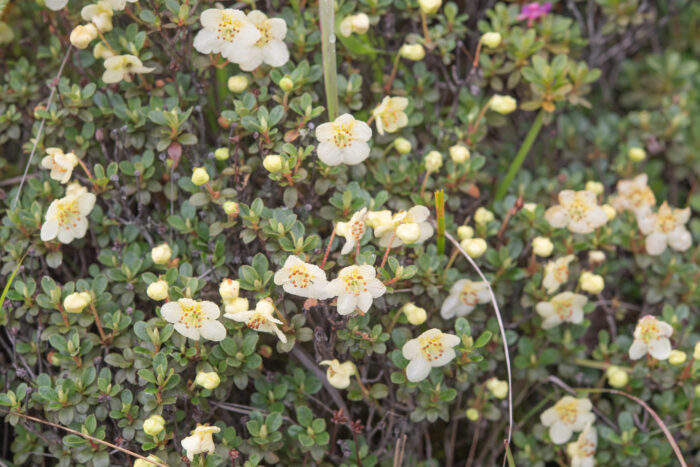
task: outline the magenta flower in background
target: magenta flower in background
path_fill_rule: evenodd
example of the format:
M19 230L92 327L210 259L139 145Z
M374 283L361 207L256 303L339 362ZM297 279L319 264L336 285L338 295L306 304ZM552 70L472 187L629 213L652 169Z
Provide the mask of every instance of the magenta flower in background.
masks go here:
M526 19L528 20L528 26L531 27L535 20L539 18L548 14L552 7L552 3L548 2L541 4L537 2L534 2L523 5L521 13L515 18L520 21Z

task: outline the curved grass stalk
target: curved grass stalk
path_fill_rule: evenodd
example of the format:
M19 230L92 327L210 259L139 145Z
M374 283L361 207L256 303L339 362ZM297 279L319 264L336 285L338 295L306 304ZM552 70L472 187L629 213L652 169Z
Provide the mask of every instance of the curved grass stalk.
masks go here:
M335 43L336 39L334 31L334 0L319 0L320 26L321 32L322 50L324 81L329 121L333 121L337 116L338 103L337 84L337 69Z

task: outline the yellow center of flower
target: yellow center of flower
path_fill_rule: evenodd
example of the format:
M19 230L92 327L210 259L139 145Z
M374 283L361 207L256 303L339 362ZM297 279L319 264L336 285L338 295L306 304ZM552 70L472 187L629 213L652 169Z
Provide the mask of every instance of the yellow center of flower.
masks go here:
M192 304L185 304L181 303L182 314L179 320L179 322L184 324L188 330L190 328L198 329L202 327L202 322L204 319L204 313L200 305L196 303Z
M333 124L333 142L337 147L342 148L347 147L353 140L352 132L353 134L354 121L346 124Z
M660 332L660 328L655 320L642 320L639 325L639 334L641 339L647 344L651 343L650 342L658 339Z
M240 31L244 23L241 20L232 18L226 13L222 13L220 21L217 26L217 39L222 40L229 42L232 42L233 40Z
M427 361L431 361L436 360L441 357L444 353L444 347L443 340L441 335L437 335L435 336L427 337L423 337L419 338L419 342L421 351L423 356Z
M260 39L254 44L258 47L261 47L265 45L273 39L272 35L270 31L270 25L268 21L263 21L262 23L256 26L260 34Z
M75 198L65 201L59 201L57 205L57 221L61 226L76 227L78 222L81 221L81 217L77 199Z
M569 274L569 269L567 264L562 264L564 265L558 266L556 267L553 272L555 280L560 283L562 283L568 280Z
M357 272L352 272L343 277L345 284L345 288L347 293L351 294L358 295L363 292L367 292L367 281Z
M464 287L460 293L459 298L464 304L470 306L474 306L478 303L478 299L474 289L470 283Z
M561 421L567 424L572 424L576 421L578 413L578 401L574 400L569 402L560 402L555 405L555 410Z
M313 277L308 271L305 265L299 264L289 268L289 279L288 279L292 286L300 288L306 288L311 284Z
M593 442L587 439L583 439L577 443L577 450L576 448L577 457L590 457L594 455L596 451L596 443Z
M364 222L359 221L355 221L350 223L350 232L353 238L357 240L359 240L363 235L365 231L365 226Z
M264 324L268 321L267 317L260 313L255 312L246 323L249 328L257 330Z
M657 216L657 222L660 229L665 233L669 233L676 228L676 220L673 214L670 209L663 212L660 210Z
M571 317L573 312L572 307L572 299L567 299L569 300L564 300L553 303L554 310L557 315L563 320Z
M568 212L569 216L572 221L576 222L580 221L586 217L586 215L590 209L590 205L583 199L577 196L574 200L568 207Z
M52 158L52 170L62 173L64 173L68 171L57 163L55 159L56 158Z
M653 193L648 187L644 186L645 187L636 188L631 191L627 196L633 206L636 208L642 207L648 205L652 205L656 203L655 197Z

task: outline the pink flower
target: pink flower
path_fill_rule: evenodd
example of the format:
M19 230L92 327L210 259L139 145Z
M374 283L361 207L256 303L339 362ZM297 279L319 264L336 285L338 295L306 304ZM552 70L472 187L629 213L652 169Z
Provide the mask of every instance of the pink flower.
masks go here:
M552 7L551 1L541 4L537 2L534 2L523 5L521 13L515 18L520 21L527 19L528 21L528 27L532 26L535 20L549 13Z

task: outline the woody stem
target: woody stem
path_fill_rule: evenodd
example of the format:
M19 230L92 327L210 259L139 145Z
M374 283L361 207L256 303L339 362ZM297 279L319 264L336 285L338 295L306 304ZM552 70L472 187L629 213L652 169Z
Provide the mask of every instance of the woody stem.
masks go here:
M389 80L385 86L384 90L388 94L390 91L397 73L400 60L400 53L397 53L393 64L392 71L390 75Z
M427 24L427 20L426 15L422 10L420 15L421 19L422 27L426 45L430 45L432 42L428 29Z
M106 345L107 339L104 333L99 316L95 307L93 303L91 302L89 306L90 306L92 312L95 319L95 322L98 329L99 335L100 333L102 343Z
M332 231L329 242L325 251L324 256L320 265L320 268L323 269L327 260L336 232L336 228L334 224L334 226L333 231Z
M116 51L109 43L102 32L98 29L98 34L102 41L110 51L116 55L119 55Z
M420 196L422 199L423 194L424 194L428 179L429 179L430 171L431 170L426 170L421 186L420 192Z
M58 307L58 308L62 316L65 326L70 326L67 316L67 315L62 305L59 302Z
M94 183L94 178L90 171L84 162L80 159L78 159L78 162L90 180Z
M391 248L393 242L396 235L396 230L394 230L391 236L381 263L379 267L381 269L385 264L388 258L389 252Z
M391 334L391 332L395 326L398 321L399 318L402 313L401 309L400 308L394 316L390 324L385 332L389 334Z
M289 323L285 317L281 312L275 305L274 307L275 313L278 315L283 324L283 327L287 328L289 327Z

